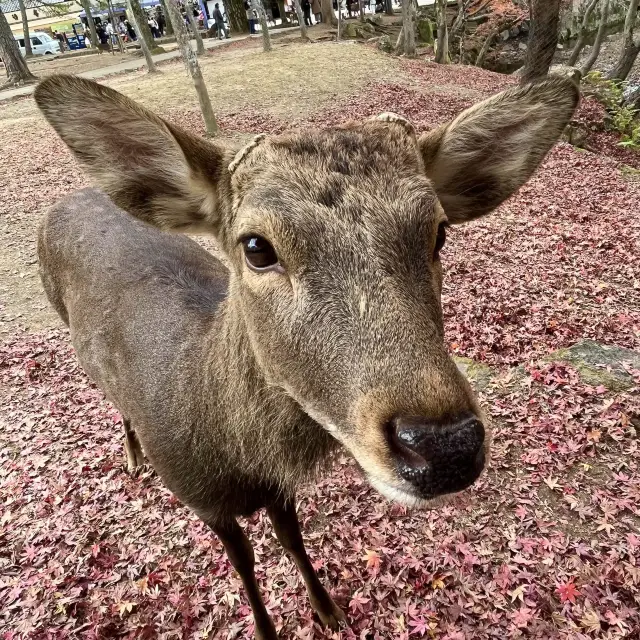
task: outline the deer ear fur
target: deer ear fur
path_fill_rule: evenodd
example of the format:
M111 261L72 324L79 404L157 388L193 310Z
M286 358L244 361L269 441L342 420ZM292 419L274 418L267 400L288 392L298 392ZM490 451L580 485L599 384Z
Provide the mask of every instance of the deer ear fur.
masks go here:
M489 213L527 181L561 135L576 109L579 99L579 90L572 81L564 78L554 77L535 84L506 90L464 111L450 123L421 136L418 141L427 174L451 223L461 223Z

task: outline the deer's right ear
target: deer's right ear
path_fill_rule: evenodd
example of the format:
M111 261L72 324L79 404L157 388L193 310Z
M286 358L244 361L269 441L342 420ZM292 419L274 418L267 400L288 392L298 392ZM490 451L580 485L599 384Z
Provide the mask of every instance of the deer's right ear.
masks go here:
M197 228L216 233L221 203L229 188L228 164L234 153L168 123L121 94L109 88L75 76L59 75L43 80L35 89L35 100L44 115L96 184L106 192L116 204L133 215L163 229L181 231Z

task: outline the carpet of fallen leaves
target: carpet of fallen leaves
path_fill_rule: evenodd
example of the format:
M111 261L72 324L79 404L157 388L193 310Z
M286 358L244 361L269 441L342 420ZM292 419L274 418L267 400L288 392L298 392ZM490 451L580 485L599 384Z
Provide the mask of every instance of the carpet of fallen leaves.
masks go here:
M492 638L640 638L640 371L630 371L636 385L623 394L585 385L571 368L540 358L585 337L640 350L640 185L623 179L618 160L578 151L563 143L555 148L535 177L494 215L474 224L453 229L443 256L446 275L444 302L448 342L454 352L494 365L499 375L480 397L495 426L490 470L472 489L426 512L410 512L377 496L345 456L330 474L300 492L298 508L310 556L319 574L347 613L349 628L331 636L317 627L296 567L282 554L263 513L244 521L256 550L258 576L268 606L284 638L481 640ZM214 535L167 492L149 469L135 478L124 473L120 417L80 370L65 331L15 334L0 347L0 637L4 640L35 638L251 638L251 613L239 582ZM420 128L436 125L509 81L480 70L407 65L415 68L416 86L380 84L299 122L283 123L258 113L220 114L225 129L278 131L297 124L321 125L393 110L412 118ZM76 180L32 192L37 209L39 193L76 188ZM170 113L177 122L197 123L192 114ZM19 189L10 174L2 189ZM430 83L438 91L425 92L419 86ZM457 85L465 91L447 92L447 85Z

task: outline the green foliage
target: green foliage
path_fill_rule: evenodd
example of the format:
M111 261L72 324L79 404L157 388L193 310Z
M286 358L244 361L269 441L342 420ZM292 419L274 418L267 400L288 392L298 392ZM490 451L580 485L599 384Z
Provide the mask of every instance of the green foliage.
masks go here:
M44 4L38 7L38 10L42 11L47 17L60 17L65 16L73 11L73 3L69 2L70 3L61 2L63 3L49 4Z
M640 150L640 113L637 109L625 104L623 94L625 83L604 78L600 72L591 72L583 80L583 90L585 94L594 96L604 105L609 115L608 128L620 134L621 138L620 146L633 149Z

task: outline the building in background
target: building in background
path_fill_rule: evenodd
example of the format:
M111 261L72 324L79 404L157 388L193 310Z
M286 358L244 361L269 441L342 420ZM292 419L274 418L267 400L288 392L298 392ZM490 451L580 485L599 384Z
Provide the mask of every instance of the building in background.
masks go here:
M78 22L78 16L82 10L82 6L75 0L67 2L52 2L48 0L24 0L27 16L30 31L40 31L51 32L55 30L62 32L72 32L73 24ZM0 0L0 10L4 13L12 32L21 34L23 30L22 21L18 0Z

